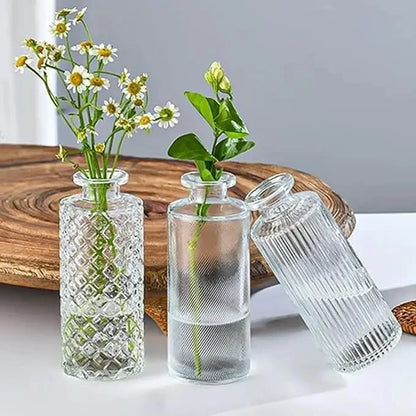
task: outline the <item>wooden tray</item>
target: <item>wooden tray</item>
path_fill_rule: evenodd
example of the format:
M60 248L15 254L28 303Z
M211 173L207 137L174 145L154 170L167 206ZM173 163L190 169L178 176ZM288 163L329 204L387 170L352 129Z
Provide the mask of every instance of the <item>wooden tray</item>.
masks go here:
M55 290L59 289L58 231L59 199L81 191L72 181L72 167L55 160L56 147L0 145L0 282L14 285ZM187 171L194 170L193 164L168 160L125 157L120 160L119 167L128 171L130 178L129 183L123 187L123 191L139 196L144 200L145 218L145 312L158 323L162 331L166 332L166 284L167 280L166 265L166 210L169 203L187 194L180 184L180 176ZM348 238L355 225L355 218L349 206L324 183L315 177L299 171L273 165L229 162L223 164L226 170L238 176L237 186L231 189L230 194L243 199L248 191L265 178L280 172L290 172L295 178L295 191L313 190L319 193L344 233ZM251 277L253 290L275 282L274 276L253 244L251 250Z

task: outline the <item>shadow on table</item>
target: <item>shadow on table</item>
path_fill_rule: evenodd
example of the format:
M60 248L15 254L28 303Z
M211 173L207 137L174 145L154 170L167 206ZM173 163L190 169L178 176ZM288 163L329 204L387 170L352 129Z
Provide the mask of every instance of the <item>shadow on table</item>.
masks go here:
M3 376L7 383L0 383L1 398L0 413L11 415L25 414L21 411L29 402L34 414L56 414L55 409L61 416L77 414L82 415L84 410L89 409L102 416L118 414L126 415L130 414L200 416L248 407L341 388L344 386L344 379L326 364L322 355L313 344L311 336L300 319L296 317L275 320L262 317L256 320L254 312L252 327L252 370L248 378L233 384L214 386L203 386L180 382L168 376L166 367L167 339L150 319L146 319L145 351L146 363L144 372L136 377L110 383L81 381L64 375L60 367L59 300L57 293L10 287L0 285L0 332L8 338L2 342L0 359ZM38 400L47 392L48 400ZM25 392L25 401L21 401L22 388Z
M239 382L227 385L209 386L195 385L174 380L167 375L166 364L166 340L157 332L152 329L147 331L147 362L146 371L137 378L137 384L125 382L130 394L135 394L137 404L143 400L151 402L146 407L157 408L159 413L186 416L205 415L293 398L341 388L345 386L345 380L327 365L322 355L317 349L303 323L298 316L284 319L252 322L252 369L249 377ZM154 324L148 321L148 327Z

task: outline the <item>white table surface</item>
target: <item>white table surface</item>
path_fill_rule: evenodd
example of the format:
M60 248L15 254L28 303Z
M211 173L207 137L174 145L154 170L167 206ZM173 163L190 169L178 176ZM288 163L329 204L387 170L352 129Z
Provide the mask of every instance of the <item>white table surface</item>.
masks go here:
M416 402L412 400L416 384L416 338L406 334L395 349L373 365L354 374L341 375L331 369L313 343L309 333L284 293L276 286L255 294L252 299L252 370L249 377L237 383L219 386L200 386L179 382L169 377L166 370L166 340L151 320L146 320L146 367L141 375L117 382L88 382L65 376L60 369L59 304L58 293L0 285L0 416L75 416L94 415L191 416L217 415L228 416L288 415L302 416L377 415L415 415ZM357 227L350 241L389 302L393 306L406 300L416 299L416 214L357 214Z

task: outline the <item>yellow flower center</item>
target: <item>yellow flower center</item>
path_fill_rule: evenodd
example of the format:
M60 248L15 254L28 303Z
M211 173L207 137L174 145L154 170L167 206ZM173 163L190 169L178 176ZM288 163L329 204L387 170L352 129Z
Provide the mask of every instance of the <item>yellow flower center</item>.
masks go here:
M162 121L170 121L173 117L174 114L172 110L168 108L164 107L160 112L160 114L159 114Z
M69 75L69 80L71 84L75 86L79 86L82 84L83 80L83 78L81 74L77 72L75 72Z
M135 99L133 102L134 105L139 107L143 105L143 100L139 99Z
M37 45L36 47L36 51L39 53L42 53L44 49L45 48L41 45Z
M91 78L90 82L92 86L102 87L104 85L104 81L100 78L98 77L94 77L92 78Z
M117 113L116 112L116 106L114 104L110 103L109 103L106 108L107 108L108 113L113 114Z
M80 43L80 45L83 49L88 50L93 46L91 42L89 41L84 41Z
M112 53L110 49L106 48L102 48L98 50L98 54L103 57L110 57Z
M139 121L140 125L146 125L150 123L150 118L147 116L142 116Z
M62 34L66 33L67 29L66 24L62 22L61 23L57 23L55 29L55 30L58 34Z
M58 50L53 53L53 57L52 55L54 61L58 61L62 59L63 56L61 51Z
M45 61L45 57L42 57L38 60L37 67L39 69L44 65Z
M27 56L23 55L19 57L16 61L15 66L17 67L21 67L25 65L28 58Z
M132 95L136 95L140 92L141 88L141 84L137 82L130 82L127 88L127 91Z

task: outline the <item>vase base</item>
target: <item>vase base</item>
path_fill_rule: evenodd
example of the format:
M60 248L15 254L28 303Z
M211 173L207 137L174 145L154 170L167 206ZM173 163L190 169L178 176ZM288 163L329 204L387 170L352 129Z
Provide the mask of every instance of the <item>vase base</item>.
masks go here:
M138 365L111 370L104 369L100 370L95 369L95 370L79 367L74 367L63 363L62 367L65 374L79 379L89 380L96 381L111 381L120 380L141 373L143 369L143 365Z
M357 371L371 364L379 359L396 346L401 339L402 331L400 326L394 318L392 320L388 321L370 335L367 340L371 341L369 345L375 345L382 337L377 335L390 334L389 339L376 349L365 355L357 357L357 359L344 362L335 363L334 368L341 373L349 373ZM362 349L367 348L367 344L364 346L364 340ZM355 350L357 350L357 346L355 344Z
M169 365L168 368L169 375L183 382L189 383L209 385L228 384L236 382L245 378L248 376L250 368L250 361L238 361L228 362L221 361L217 362L218 366L213 365L213 362L207 369L201 371L201 375L197 376L193 367L191 368L185 365L180 366L176 364L176 368L179 368L184 371L176 371L173 366Z

